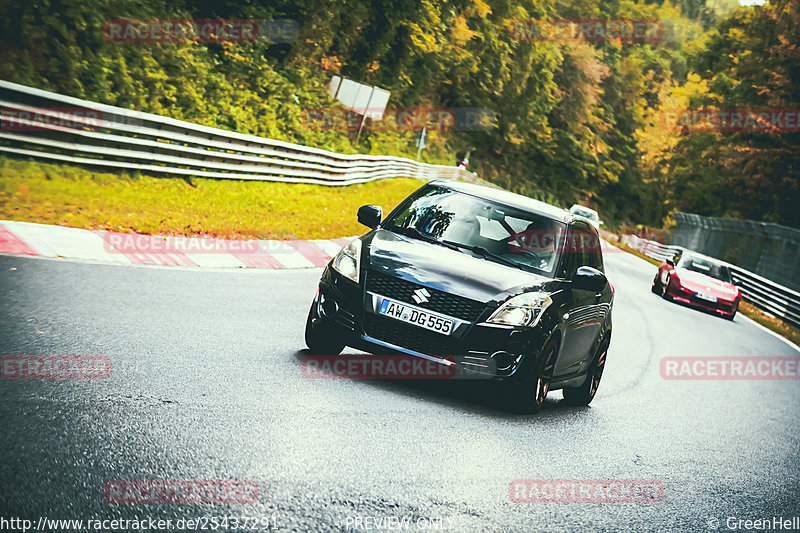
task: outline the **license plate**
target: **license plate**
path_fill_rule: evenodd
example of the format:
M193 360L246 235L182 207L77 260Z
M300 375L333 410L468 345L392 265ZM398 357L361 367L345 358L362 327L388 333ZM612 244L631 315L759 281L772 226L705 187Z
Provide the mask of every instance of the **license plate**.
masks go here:
M699 292L696 293L697 298L705 300L711 302L717 302L717 297L712 296Z
M445 335L449 335L453 329L454 321L450 319L434 313L394 300L388 298L384 298L379 309L379 314L410 324Z

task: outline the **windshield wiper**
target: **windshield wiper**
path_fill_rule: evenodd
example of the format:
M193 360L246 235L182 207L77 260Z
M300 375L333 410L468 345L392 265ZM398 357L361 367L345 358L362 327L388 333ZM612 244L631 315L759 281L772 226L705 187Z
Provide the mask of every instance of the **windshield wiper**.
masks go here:
M499 255L493 253L483 247L475 245L468 245L452 241L442 240L441 242L452 247L467 249L485 258L491 258L510 266L520 269L522 269L522 265L516 262Z

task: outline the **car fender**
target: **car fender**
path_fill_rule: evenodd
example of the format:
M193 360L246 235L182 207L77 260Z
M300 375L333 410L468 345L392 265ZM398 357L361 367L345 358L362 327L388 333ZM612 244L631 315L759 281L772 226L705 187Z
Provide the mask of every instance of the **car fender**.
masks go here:
M563 320L556 320L557 315L553 313L546 313L538 325L540 332L536 337L546 339L542 342L538 343L536 349L529 349L523 356L521 366L518 371L514 373L515 381L522 383L528 382L537 368L541 357L545 347L552 342L556 342L556 364L561 350L561 341L563 338Z

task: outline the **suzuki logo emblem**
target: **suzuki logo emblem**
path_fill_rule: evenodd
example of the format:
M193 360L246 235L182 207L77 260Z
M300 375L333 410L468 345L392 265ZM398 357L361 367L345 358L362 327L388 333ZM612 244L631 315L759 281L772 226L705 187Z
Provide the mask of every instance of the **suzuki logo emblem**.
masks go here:
M425 288L421 289L415 290L412 297L414 301L418 304L425 303L429 301L430 294Z

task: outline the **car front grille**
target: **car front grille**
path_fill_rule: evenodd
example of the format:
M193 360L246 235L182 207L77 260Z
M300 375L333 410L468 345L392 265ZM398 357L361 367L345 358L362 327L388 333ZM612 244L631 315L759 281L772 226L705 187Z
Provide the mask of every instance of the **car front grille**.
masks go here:
M372 338L428 355L439 356L455 355L457 347L457 339L430 331L389 318L378 315L368 314L364 319L365 331Z
M477 319L485 307L482 303L401 279L371 271L367 273L366 286L367 291L408 303L415 306L471 322ZM415 290L424 288L430 295L428 302L418 303L412 297Z

